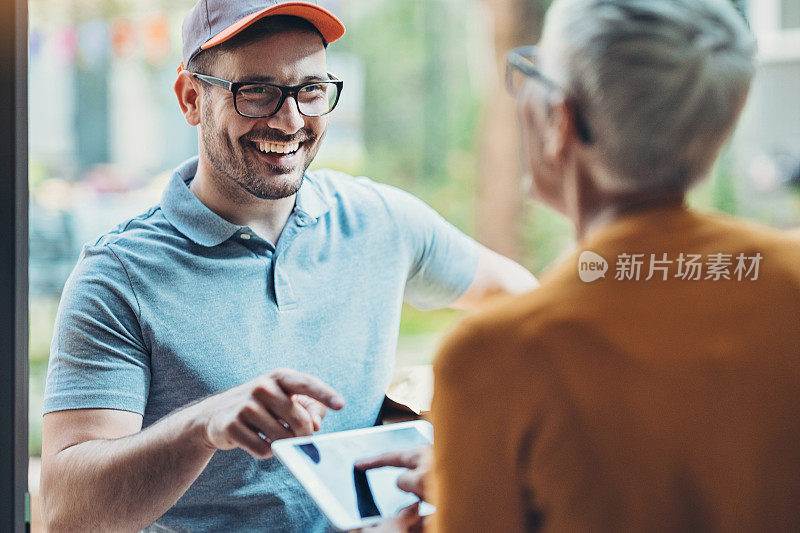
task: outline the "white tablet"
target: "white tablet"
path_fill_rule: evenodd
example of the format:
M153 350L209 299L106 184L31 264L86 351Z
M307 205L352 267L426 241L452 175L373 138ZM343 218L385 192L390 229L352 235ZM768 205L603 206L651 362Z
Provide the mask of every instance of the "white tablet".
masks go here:
M344 531L361 528L380 522L386 517L395 515L403 508L416 502L418 498L397 488L396 480L405 469L392 467L383 467L363 472L355 469L354 465L359 460L369 458L388 452L412 449L433 443L433 427L426 421L413 421L348 431L280 440L272 443L272 450L278 458L292 473L309 493L323 513L335 528ZM420 506L420 514L427 515L434 511L433 506L423 502Z

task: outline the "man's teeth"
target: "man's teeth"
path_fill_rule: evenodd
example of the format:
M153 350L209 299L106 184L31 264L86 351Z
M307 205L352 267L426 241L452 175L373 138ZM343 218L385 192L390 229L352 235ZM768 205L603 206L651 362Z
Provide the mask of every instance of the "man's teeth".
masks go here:
M299 148L300 143L279 144L275 143L265 142L260 142L256 144L261 152L268 153L288 154L291 153L296 152Z

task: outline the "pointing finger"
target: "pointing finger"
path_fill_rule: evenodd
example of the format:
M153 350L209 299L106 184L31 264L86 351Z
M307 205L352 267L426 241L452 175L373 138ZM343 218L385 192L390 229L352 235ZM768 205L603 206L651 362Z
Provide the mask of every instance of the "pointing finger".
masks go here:
M288 395L299 394L308 396L317 400L328 407L337 410L343 408L345 404L344 398L333 388L317 378L312 376L289 369L280 369L272 372L270 375Z
M311 416L314 423L314 431L319 431L322 420L327 412L327 407L321 403L314 399L304 395L294 395L293 400L300 404Z

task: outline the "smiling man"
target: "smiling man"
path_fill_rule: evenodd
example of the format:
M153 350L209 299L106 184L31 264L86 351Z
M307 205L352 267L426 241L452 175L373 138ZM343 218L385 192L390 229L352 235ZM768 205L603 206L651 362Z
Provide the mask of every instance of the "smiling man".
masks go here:
M385 185L331 171L306 172L320 145L345 83L327 72L326 46L345 32L337 17L309 2L202 0L188 13L183 28L184 50L174 91L187 122L199 130L199 155L176 169L160 204L86 246L64 290L54 333L44 407L42 474L42 515L49 530L154 531L323 531L329 527L301 488L271 455L270 443L281 438L374 425L392 374L402 301L426 309L448 306L471 309L493 294L526 292L537 285L532 275L515 263L478 245L413 196Z

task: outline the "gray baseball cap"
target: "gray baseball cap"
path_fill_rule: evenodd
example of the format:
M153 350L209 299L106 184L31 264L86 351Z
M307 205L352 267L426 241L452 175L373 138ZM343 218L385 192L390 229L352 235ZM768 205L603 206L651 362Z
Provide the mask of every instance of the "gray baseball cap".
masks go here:
M225 42L257 21L267 16L282 15L292 15L305 19L314 25L328 43L334 42L345 33L345 26L336 16L319 6L317 1L253 0L199 0L184 19L182 30L183 39L182 62L177 72L182 71L192 58L202 51Z

